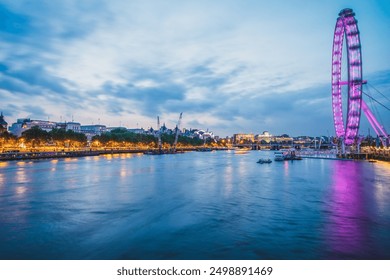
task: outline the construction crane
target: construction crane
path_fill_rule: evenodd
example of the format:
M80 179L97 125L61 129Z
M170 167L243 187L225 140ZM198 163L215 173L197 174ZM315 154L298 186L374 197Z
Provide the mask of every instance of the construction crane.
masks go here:
M175 154L176 150L176 149L178 138L180 127L181 122L182 118L182 114L183 114L181 111L180 115L176 128L176 132L175 139L173 145L173 151Z
M161 153L162 151L161 133L160 123L159 116L157 116L157 125L158 133L157 131L158 141L158 152Z

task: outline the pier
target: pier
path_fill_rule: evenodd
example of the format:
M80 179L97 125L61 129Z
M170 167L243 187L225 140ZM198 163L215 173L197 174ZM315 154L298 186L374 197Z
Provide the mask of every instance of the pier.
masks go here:
M364 149L363 152L357 153L353 153L339 154L332 150L318 151L320 150L306 150L298 151L297 153L300 157L305 158L327 159L334 160L377 160L390 162L390 148L380 149L372 148L374 149Z

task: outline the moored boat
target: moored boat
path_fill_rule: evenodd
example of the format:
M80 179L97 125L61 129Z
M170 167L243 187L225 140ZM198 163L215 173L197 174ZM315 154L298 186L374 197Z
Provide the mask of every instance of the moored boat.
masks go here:
M272 163L272 160L270 159L260 159L256 162L261 164L268 163L266 164Z
M213 149L206 147L202 147L204 148L200 148L196 149L196 151L201 152L211 152L212 150Z
M274 154L274 160L276 161L293 160L302 160L302 157L296 155L295 150L296 149L285 149L287 150L283 150L275 151Z
M286 159L285 156L284 152L282 151L275 151L274 156L274 161L284 161Z

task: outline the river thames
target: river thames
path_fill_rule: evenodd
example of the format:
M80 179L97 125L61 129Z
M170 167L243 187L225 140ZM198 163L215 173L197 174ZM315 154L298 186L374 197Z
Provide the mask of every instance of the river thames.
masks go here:
M271 151L253 151L242 154L231 151L191 152L181 154L153 155L129 154L63 159L28 161L0 162L0 259L283 259L390 259L390 164L383 162L370 163L365 162L313 159L257 164L259 158L274 158Z

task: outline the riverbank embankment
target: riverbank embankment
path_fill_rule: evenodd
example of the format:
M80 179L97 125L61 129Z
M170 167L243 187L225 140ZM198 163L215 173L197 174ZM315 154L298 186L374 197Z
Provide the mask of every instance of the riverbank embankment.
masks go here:
M111 154L139 153L149 153L157 151L157 149L111 149L97 150L90 149L86 150L66 151L46 151L42 152L38 151L20 152L12 152L0 153L0 161L25 160L39 159L62 158L82 157L91 156L97 156ZM161 154L176 153L187 152L192 151L196 151L199 147L184 147L186 148L181 148L174 152L170 150L163 150ZM226 150L226 148L209 148L212 150Z

